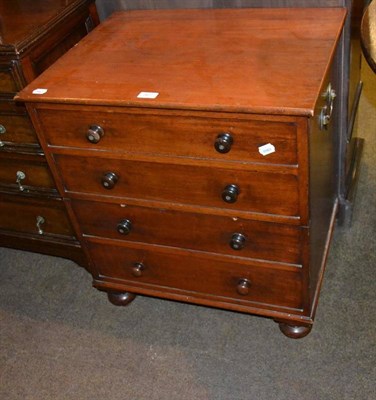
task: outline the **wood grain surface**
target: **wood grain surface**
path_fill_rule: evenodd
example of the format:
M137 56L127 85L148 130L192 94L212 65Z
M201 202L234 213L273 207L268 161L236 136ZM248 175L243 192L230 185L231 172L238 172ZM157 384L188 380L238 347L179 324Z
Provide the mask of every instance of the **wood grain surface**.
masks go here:
M312 115L319 92L322 78L327 70L340 34L346 12L343 8L309 9L243 9L138 11L115 13L50 69L21 93L20 99L26 101L38 101L43 96L43 101L114 105L174 108L191 108L276 114ZM137 98L140 92L159 92L157 99ZM45 95L35 95L31 92L37 88L49 89Z

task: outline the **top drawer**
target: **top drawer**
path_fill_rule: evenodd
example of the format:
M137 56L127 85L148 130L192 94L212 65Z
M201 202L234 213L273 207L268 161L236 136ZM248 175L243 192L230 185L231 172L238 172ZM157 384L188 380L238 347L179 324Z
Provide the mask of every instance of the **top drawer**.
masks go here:
M49 105L52 109L40 108L38 112L44 134L49 145L80 148L116 152L124 152L178 157L207 158L228 161L236 161L296 165L297 161L296 125L293 119L283 121L275 118L271 120L263 120L262 117L238 115L232 116L215 113L197 113L181 112L177 113L160 110L156 111L125 108L104 109L97 107L67 107L62 110ZM260 152L260 147L269 143L275 147L275 152L264 156ZM96 126L96 143L89 142L94 136L88 132L91 126Z

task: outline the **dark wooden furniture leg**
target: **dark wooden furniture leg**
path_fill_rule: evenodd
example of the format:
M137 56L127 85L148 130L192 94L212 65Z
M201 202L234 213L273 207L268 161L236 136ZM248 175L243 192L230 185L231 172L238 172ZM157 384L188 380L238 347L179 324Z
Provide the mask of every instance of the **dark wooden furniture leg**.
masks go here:
M132 302L135 299L136 295L132 293L128 292L109 292L107 293L109 301L113 304L119 306L125 306Z
M284 322L276 321L279 325L279 327L282 333L286 336L290 338L297 339L303 338L309 334L312 328L312 325L291 325Z

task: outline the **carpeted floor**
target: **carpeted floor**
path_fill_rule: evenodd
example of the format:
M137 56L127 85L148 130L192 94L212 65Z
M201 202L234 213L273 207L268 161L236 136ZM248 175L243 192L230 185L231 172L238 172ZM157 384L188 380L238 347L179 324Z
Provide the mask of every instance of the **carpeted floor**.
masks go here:
M290 400L296 398L303 400L376 400L375 307L376 225L376 77L366 67L364 92L361 101L358 130L366 142L353 224L349 230L336 229L313 332L302 340L288 340L271 320L220 310L143 297L139 297L127 308L115 307L108 302L105 294L92 289L90 276L70 261L41 255L0 248L0 400L82 399L139 400Z

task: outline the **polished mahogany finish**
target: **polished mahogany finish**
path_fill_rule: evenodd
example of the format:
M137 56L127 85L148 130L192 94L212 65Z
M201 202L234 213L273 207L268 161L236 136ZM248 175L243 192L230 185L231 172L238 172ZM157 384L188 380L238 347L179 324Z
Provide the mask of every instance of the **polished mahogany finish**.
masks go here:
M0 199L0 245L72 258L81 264L86 263L78 241L72 227L64 204L59 197L56 187L33 127L24 106L13 101L14 95L88 33L98 22L94 0L0 0Z
M229 114L196 112L193 114L189 112L131 108L113 108L106 110L100 107L76 107L67 105L56 107L52 104L47 108L40 108L41 121L48 144L55 147L72 147L89 150L108 151L115 153L137 153L145 155L173 156L195 158L205 158L222 161L235 161L297 165L297 136L298 127L294 119L286 117L276 116L266 119L256 115L242 114ZM215 147L219 136L224 136L222 132L232 137L226 141L231 144L231 151L219 153ZM98 145L87 139L87 133L94 123L103 134ZM280 150L266 157L259 153L259 146L271 142Z
M334 136L333 121L337 116L332 66L346 11L340 8L324 9L294 9L190 10L116 13L21 93L18 99L26 102L59 190L72 216L77 234L89 258L95 287L109 292L109 299L116 304L126 304L138 293L267 316L281 323L285 334L291 337L303 337L312 327L337 207L335 184ZM37 88L49 89L43 94L32 93Z
M129 204L86 201L82 200L73 200L71 204L83 234L89 236L133 242L142 242L173 247L188 248L193 250L218 253L225 255L248 257L256 259L298 264L302 263L303 256L301 250L305 240L305 230L297 226L285 224L280 224L236 217L188 212L148 207L133 206ZM239 251L234 251L230 243L235 232L246 236L248 243ZM131 221L131 229L126 236L119 234L117 227L120 221Z
M78 97L83 104L119 105L145 107L218 110L267 114L312 116L317 100L317 75L325 75L327 56L333 57L333 36L339 36L345 12L328 8L324 17L320 9L266 9L248 10L234 9L202 11L192 10L176 10L118 13L109 18L110 24L103 24L98 27L99 33L87 37L79 48L73 48L69 58L57 63L52 71L46 71L30 88L47 88L48 92L42 95L36 95L29 91L22 96L25 101L55 102L63 98L65 103L75 103ZM191 52L186 50L198 45L198 38L205 38L200 43L196 54L205 56L205 60L193 60ZM112 45L101 48L101 58L99 63L96 53L98 34L104 42ZM139 95L145 92L160 93L154 100ZM142 23L146 17L150 26L159 27L154 32ZM114 65L122 65L121 70L114 70ZM82 68L82 58L85 54L85 68ZM316 62L301 63L307 58ZM188 15L196 16L194 22ZM287 82L293 86L287 90ZM268 46L273 43L273 52ZM147 28L149 37L144 36ZM265 29L265 20L269 21ZM186 32L195 32L189 36ZM174 40L166 40L173 36ZM116 24L116 30L111 29Z

